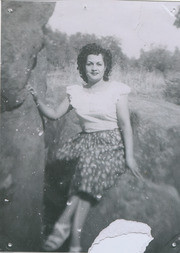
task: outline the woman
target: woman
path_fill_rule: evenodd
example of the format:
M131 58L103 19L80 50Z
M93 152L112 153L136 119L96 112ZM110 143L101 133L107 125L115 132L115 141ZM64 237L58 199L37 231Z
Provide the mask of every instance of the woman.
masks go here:
M82 86L76 85L67 87L67 96L56 110L51 109L40 101L37 96L32 90L33 97L43 115L51 119L57 119L63 116L73 107L76 113L79 118L82 129L82 133L79 134L65 143L61 149L57 152L57 158L66 160L77 159L75 171L71 184L69 194L69 200L63 213L55 224L53 231L48 237L44 245L44 249L48 251L57 250L70 235L71 237L70 252L80 252L81 248L80 241L82 228L92 203L98 203L104 194L106 190L113 186L120 175L126 171L126 164L135 176L141 177L135 162L133 154L133 145L132 132L128 108L128 95L130 88L125 84L109 81L109 76L112 66L112 57L110 51L105 49L94 43L85 46L81 49L77 61L79 73L84 82Z

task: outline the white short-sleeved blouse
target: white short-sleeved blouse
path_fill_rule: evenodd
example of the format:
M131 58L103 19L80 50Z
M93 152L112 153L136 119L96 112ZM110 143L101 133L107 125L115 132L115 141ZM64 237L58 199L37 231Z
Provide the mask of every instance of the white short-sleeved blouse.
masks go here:
M117 119L116 108L116 104L119 99L122 97L120 96L129 94L131 90L128 86L122 83L117 82L107 82L104 89L100 91L96 91L93 89L77 85L69 86L67 88L67 93L70 99L70 103L74 109L80 121L80 124L84 132L91 132L107 130L112 130L118 128Z

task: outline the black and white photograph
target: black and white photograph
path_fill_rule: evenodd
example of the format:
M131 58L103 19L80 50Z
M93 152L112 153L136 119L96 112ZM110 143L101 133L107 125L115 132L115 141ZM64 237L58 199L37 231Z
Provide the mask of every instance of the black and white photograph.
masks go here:
M45 0L1 0L1 81L0 154L0 252L47 252L130 253L180 253L180 2L100 0L59 0L55 1Z

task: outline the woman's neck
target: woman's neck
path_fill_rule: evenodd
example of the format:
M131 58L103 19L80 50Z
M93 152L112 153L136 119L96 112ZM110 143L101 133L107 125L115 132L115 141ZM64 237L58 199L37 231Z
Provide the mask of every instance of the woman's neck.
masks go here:
M106 82L105 82L102 80L99 81L95 83L87 83L87 85L85 85L85 87L90 89L94 90L98 89L97 90L100 88L104 88L102 87L106 86Z

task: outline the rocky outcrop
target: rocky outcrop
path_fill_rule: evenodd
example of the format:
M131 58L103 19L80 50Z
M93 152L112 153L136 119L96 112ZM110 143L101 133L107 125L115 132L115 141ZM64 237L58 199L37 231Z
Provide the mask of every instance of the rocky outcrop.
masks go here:
M175 188L166 184L155 184L148 180L143 183L134 178L130 175L123 175L119 181L116 187L109 192L107 194L102 201L99 206L92 208L88 216L88 219L84 227L82 242L83 242L85 249L89 247L100 231L113 221L120 218L128 220L140 221L149 225L152 229L152 235L154 239L149 246L146 252L151 252L156 253L160 252L163 246L175 235L179 233L180 219L179 209L180 207L180 201L179 196Z
M41 118L31 97L26 90L26 86L32 70L36 66L37 56L39 52L43 47L43 27L47 22L54 8L54 3L38 3L11 1L2 1L2 102L1 129L0 180L0 193L1 197L0 220L1 225L0 232L0 249L7 251L38 251L40 246L42 222L42 209L45 156L43 126Z
M177 179L179 172L178 166L180 150L180 132L179 128L180 124L180 115L179 106L163 101L151 101L134 98L130 104L130 106L138 119L138 122L135 122L134 126L135 146L135 151L139 165L143 174L157 184L161 183L166 183L176 187L176 188L180 194L180 185Z

